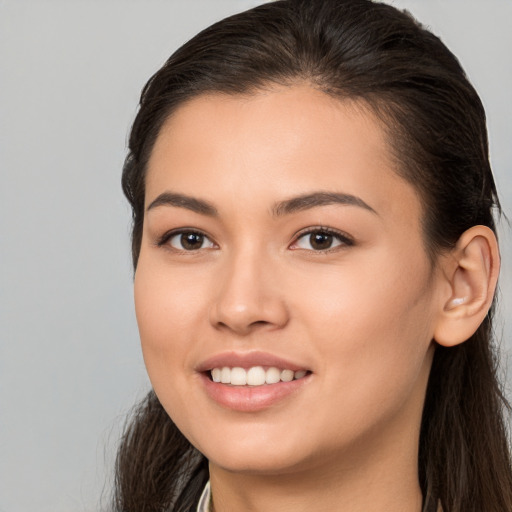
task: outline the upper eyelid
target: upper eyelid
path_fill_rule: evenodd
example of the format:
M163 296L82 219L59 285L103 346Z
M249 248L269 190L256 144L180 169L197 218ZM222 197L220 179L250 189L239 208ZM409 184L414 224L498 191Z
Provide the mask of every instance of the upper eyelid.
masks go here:
M204 231L196 228L190 228L184 227L186 228L177 228L166 231L165 233L157 238L156 243L157 246L161 246L165 244L172 238L177 235L185 233L192 233L197 234L203 236L209 240L213 243L217 245L213 237Z
M349 234L343 231L333 228L325 226L310 226L312 227L305 228L296 233L293 238L293 242L294 242L303 236L316 232L324 232L329 234L340 238L351 243L354 243L354 238Z
M301 237L306 236L315 232L324 232L337 237L349 245L354 243L354 238L346 232L331 227L318 225L316 226L311 226L302 229L295 233L290 244L291 246L298 241ZM165 244L174 236L184 233L195 233L203 236L212 242L213 244L218 245L214 238L209 234L203 230L197 228L187 227L175 228L165 232L163 235L159 236L156 242L156 245L160 246Z

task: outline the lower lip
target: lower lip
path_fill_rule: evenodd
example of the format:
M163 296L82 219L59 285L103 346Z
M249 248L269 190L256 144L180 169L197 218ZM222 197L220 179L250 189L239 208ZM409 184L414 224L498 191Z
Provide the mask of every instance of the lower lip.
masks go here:
M233 386L214 382L205 374L201 374L202 379L206 392L210 398L223 407L233 410L244 412L256 412L275 405L284 400L293 396L309 381L310 375L288 382L281 382L274 384L267 384L259 386Z

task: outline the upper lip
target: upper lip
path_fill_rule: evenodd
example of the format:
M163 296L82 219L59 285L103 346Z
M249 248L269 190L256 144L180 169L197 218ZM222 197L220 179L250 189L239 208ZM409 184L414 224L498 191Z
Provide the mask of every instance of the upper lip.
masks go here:
M250 368L256 366L276 367L280 369L289 369L294 371L305 370L310 370L305 366L269 353L256 351L248 352L233 352L235 351L217 354L203 361L196 366L196 371L201 372L205 372L214 368L231 367L235 367Z

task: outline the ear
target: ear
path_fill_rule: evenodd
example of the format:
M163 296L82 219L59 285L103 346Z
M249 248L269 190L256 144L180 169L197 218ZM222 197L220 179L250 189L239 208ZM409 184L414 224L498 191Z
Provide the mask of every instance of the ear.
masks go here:
M445 282L448 286L443 287L434 335L434 339L441 345L448 347L457 345L465 341L473 335L485 318L492 302L499 272L500 263L498 246L495 234L490 228L478 225L474 226L463 233L455 247L441 263L443 270Z

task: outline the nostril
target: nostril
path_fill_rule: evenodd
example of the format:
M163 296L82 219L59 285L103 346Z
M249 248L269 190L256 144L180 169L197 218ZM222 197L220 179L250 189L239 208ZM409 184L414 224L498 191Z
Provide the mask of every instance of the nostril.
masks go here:
M271 323L263 320L259 320L251 323L250 326L263 326L268 325Z
M224 329L234 331L241 335L245 335L257 330L273 325L272 322L267 321L263 320L251 321L244 322L241 318L240 321L233 319L230 321L221 321L217 322L216 327L219 329Z

